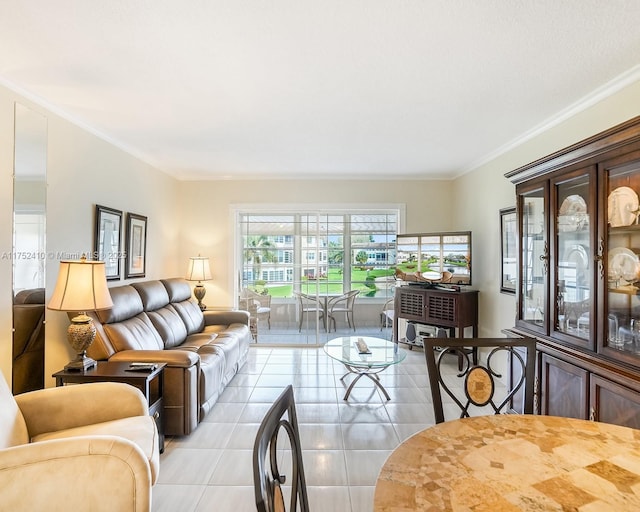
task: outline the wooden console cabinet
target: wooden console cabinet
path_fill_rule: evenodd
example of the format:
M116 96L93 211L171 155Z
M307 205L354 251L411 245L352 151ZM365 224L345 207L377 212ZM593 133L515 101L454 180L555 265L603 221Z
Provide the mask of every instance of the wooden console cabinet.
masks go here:
M640 428L640 232L638 195L640 191L640 116L602 133L506 174L515 185L518 239L518 279L516 293L517 310L513 333L534 337L537 341L538 413L595 420Z
M451 336L464 337L464 331L466 327L471 327L473 331L472 337L478 337L478 290L465 290L457 291L432 288L424 288L419 285L406 285L395 288L395 319L402 318L422 324L431 325L448 329ZM394 324L394 339L399 341L398 330L397 320Z

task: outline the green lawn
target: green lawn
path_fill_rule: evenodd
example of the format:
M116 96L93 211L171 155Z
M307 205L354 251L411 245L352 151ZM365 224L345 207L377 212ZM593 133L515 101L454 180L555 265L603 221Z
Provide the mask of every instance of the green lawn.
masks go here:
M316 280L303 280L301 284L301 291L304 293L314 294L317 292L321 294L339 294L343 293L342 274L338 269L330 269L327 278ZM377 277L393 276L395 269L383 270L374 269L370 270L363 270L359 268L353 268L351 274L351 281L354 283L353 288L361 291L361 295L374 296L376 291L374 280ZM292 297L293 284L273 285L266 283L265 285L256 287L258 292L261 292L263 288L268 290L269 294L276 298L287 298Z

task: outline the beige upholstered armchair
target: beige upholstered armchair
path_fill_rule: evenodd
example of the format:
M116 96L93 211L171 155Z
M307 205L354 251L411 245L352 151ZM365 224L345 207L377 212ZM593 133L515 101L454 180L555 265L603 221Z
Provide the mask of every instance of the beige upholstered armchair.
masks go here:
M127 384L117 383L96 383L44 389L13 397L3 376L0 372L0 509L5 510L37 510L148 511L151 507L151 488L157 478L159 467L158 437L155 422L148 414L147 402L139 390Z

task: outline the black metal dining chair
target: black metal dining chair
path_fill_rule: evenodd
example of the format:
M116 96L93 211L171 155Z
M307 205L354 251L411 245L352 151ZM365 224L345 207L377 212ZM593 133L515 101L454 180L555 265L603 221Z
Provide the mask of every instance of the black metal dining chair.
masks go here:
M289 478L291 494L289 512L309 512L308 500L298 428L293 389L289 384L274 403L266 414L261 423L256 436L253 452L253 473L256 507L258 512L278 512L287 510L282 486L287 480L286 476L281 473L281 464L284 453L291 453L291 473ZM278 442L284 439L279 435L284 432L289 440L289 446L282 446L278 449Z
M436 424L445 422L442 391L460 411L459 418L469 417L473 411L474 415L483 414L520 413L533 414L534 404L535 340L531 338L423 338L425 354ZM446 366L446 358L452 353L464 363L457 369ZM496 379L502 379L505 370L509 373L503 392L496 395ZM479 350L486 349L486 359L473 360L473 353L469 348Z

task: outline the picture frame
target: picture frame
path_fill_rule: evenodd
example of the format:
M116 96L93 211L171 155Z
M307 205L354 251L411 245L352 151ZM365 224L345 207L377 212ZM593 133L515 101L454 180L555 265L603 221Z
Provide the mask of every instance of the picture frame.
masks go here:
M119 210L96 204L95 209L94 251L93 260L105 261L106 276L107 280L119 280L121 276L122 251L121 247L122 235L122 220L123 212Z
M501 273L500 292L508 294L516 294L517 272L517 235L516 231L517 223L516 207L510 207L499 210L500 218L501 256Z
M127 215L126 240L125 273L125 278L132 278L145 277L146 273L146 249L147 227L147 217L129 212Z

